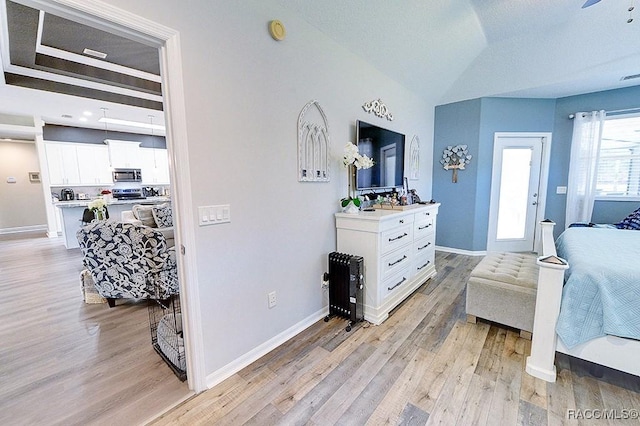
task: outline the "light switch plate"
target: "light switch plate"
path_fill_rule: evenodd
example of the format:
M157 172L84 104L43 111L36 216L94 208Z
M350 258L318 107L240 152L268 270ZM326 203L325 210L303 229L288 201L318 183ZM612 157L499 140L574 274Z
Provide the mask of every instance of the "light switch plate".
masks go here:
M566 194L567 192L567 187L565 186L557 186L556 190L556 194Z
M204 226L225 223L230 223L230 205L215 205L213 206L199 206L198 209L199 225Z

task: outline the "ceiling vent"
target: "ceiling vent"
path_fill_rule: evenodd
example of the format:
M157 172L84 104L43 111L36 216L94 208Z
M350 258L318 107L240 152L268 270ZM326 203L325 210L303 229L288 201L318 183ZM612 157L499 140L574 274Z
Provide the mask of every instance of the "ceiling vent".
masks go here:
M621 78L621 81L631 80L633 79L640 78L640 74L637 74L633 75L629 75Z
M104 59L107 57L107 54L105 53L90 49L86 48L83 51L84 54L92 56L97 58Z

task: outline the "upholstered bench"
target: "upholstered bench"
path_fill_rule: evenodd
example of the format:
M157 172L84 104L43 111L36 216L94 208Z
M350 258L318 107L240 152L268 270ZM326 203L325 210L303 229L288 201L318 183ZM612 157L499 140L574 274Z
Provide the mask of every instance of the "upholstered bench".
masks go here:
M537 258L536 254L520 253L489 253L471 272L466 291L466 305L467 321L475 323L478 317L522 330L520 336L530 339L533 328L538 274Z

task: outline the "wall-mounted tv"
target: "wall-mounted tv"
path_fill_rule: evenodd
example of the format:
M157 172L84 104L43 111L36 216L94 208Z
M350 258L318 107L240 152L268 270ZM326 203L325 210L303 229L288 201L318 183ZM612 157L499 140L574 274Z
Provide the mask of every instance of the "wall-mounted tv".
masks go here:
M405 135L358 120L356 120L356 137L359 152L368 156L374 160L374 166L368 169L361 169L356 171L356 189L361 190L374 190L380 188L390 188L403 186L404 168Z

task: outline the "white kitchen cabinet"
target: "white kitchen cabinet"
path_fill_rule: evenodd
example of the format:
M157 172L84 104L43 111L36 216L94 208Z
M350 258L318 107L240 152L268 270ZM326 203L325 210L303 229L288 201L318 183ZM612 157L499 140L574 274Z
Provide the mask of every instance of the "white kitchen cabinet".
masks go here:
M77 185L81 184L76 147L77 144L69 143L45 143L45 149L49 173L50 185Z
M337 252L364 257L365 276L363 303L364 319L374 324L380 324L387 318L390 311L410 295L428 279L436 274L435 263L435 238L436 220L439 203L418 206L407 210L389 210L379 209L372 212L360 212L356 214L336 213L337 243Z
M142 168L142 164L140 142L115 140L106 140L108 147L110 159L110 163L113 168Z
M141 154L142 168L142 185L166 185L170 184L170 180L168 158L168 153L166 149L150 148L140 148Z
M76 148L80 178L81 183L89 185L94 184L98 185L113 184L109 160L109 152L107 146L91 144L77 144Z

